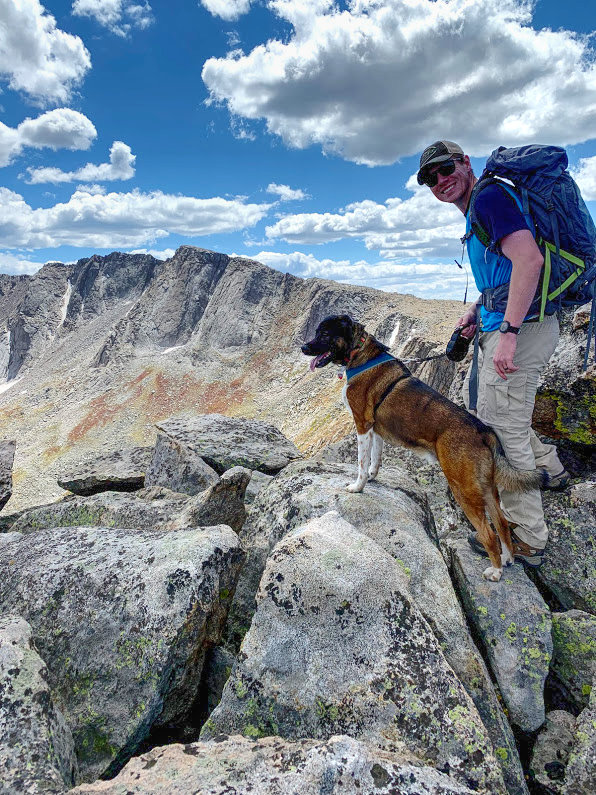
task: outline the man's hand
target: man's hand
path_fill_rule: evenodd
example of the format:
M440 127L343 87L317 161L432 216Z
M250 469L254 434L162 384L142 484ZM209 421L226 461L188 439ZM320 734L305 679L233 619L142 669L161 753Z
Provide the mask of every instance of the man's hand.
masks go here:
M520 369L513 364L513 359L515 354L517 343L517 336L512 333L500 333L501 338L498 343L493 358L493 362L495 370L502 379L507 380L507 374L510 374Z
M463 316L458 319L458 327L467 327L462 329L461 335L465 338L472 339L476 330L475 318L476 320L476 305L473 305Z

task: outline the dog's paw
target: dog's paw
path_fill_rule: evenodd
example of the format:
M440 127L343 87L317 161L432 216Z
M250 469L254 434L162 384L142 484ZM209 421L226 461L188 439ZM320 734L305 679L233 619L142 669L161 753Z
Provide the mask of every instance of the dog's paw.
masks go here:
M369 480L372 480L376 478L379 470L369 470L368 477Z
M348 485L346 490L351 493L358 493L362 492L363 489L365 484L363 482L361 485L358 481L349 485Z
M483 577L488 580L493 582L497 582L501 579L502 575L502 568L495 568L489 565L483 572Z

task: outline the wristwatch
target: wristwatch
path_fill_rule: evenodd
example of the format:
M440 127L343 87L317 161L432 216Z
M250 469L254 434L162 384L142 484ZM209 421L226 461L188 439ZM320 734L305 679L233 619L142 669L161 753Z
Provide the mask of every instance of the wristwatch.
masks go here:
M511 326L509 322L504 320L499 327L499 331L502 333L512 333L516 335L520 333L520 327Z

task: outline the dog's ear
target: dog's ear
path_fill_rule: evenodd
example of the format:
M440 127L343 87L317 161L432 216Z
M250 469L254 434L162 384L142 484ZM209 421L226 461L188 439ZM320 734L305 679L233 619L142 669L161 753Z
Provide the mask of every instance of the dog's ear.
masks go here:
M365 329L362 323L356 322L352 322L352 341L355 342L360 339L365 332Z
M343 315L339 315L334 319L341 325L342 331L342 335L347 339L351 338L353 332L354 322L350 316L346 314L341 314Z

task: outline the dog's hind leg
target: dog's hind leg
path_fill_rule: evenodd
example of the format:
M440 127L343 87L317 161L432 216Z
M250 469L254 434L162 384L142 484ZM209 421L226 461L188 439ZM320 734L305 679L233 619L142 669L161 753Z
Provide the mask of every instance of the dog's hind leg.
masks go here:
M492 565L486 568L483 572L484 578L495 582L500 581L502 574L502 565L501 552L496 534L491 527L486 515L487 506L482 492L476 488L470 489L468 484L465 490L459 487L456 483L450 482L452 492L469 520L474 527L488 555Z
M358 447L358 476L356 481L348 486L347 490L353 493L362 491L368 479L368 475L371 457L371 449L373 445L373 430L371 429L362 434L357 433Z
M374 479L377 475L381 466L382 460L383 445L384 443L382 437L373 430L372 431L372 440L371 461L369 471L369 479Z
M513 548L509 524L504 515L500 505L498 491L494 486L490 495L486 498L487 508L490 519L498 534L501 541L501 562L502 566L507 566L514 562Z

